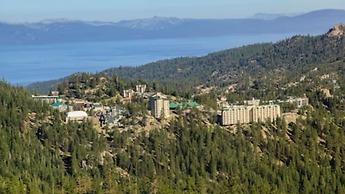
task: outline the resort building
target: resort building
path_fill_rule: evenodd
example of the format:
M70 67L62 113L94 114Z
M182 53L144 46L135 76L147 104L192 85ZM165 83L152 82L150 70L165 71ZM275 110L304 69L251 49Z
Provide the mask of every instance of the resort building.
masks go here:
M268 105L264 105L256 106L252 107L252 118L251 122L267 121L268 120L271 122L275 121L277 118L281 116L280 106L275 104L272 104Z
M59 96L52 96L44 95L38 96L32 95L32 98L36 100L40 100L48 103L54 103L59 102L61 101L61 97Z
M223 107L222 112L222 125L233 125L239 123L247 123L251 122L251 107L247 106L231 106L227 107Z
M149 102L149 107L153 116L158 119L165 118L169 117L170 115L169 100L167 100L166 96L165 96L160 93L156 93L156 94L150 97Z
M123 97L126 98L132 98L132 97L134 93L135 92L131 89L127 90L123 90Z
M88 117L88 116L86 112L84 111L71 111L73 112L68 112L66 118L66 122L73 121L82 121L89 118Z
M135 88L136 92L140 94L141 94L145 93L146 89L146 85L136 85Z
M263 121L267 121L268 120L272 122L281 116L280 106L275 104L263 105L259 105L259 100L254 100L256 101L245 101L246 105L232 106L225 106L222 108L221 115L221 124L225 126L227 125L231 125L255 122Z
M60 112L71 111L73 110L73 106L68 104L65 104L60 102L56 102L56 103L51 104L51 107L60 111Z
M286 102L292 103L292 104L296 105L297 108L300 108L301 107L309 104L309 99L305 97L303 98L289 98Z

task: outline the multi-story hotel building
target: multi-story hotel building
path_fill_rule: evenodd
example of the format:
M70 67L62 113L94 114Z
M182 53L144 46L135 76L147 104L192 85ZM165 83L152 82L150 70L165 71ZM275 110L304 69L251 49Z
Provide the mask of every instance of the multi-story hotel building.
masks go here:
M271 122L275 120L279 117L281 116L280 106L275 104L263 105L258 105L258 103L254 103L249 105L231 106L227 106L223 107L221 115L221 124L225 126L226 125L234 125L238 123L241 124L246 123L263 121L270 120Z
M156 94L150 97L149 102L151 113L154 117L158 119L165 118L169 117L170 115L169 100L167 100L166 96L165 96L160 93L156 93Z
M280 106L275 104L269 104L271 105L267 105L253 106L251 112L252 110L252 118L251 122L255 122L264 121L268 120L272 122L281 116Z
M250 107L248 106L231 106L227 107L223 107L222 112L222 125L231 125L239 123L249 123L250 121Z

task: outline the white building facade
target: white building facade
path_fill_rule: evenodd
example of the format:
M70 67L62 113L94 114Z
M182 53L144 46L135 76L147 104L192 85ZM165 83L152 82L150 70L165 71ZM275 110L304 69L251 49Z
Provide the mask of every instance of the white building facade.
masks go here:
M137 93L141 94L145 93L146 89L146 85L136 85L135 88Z
M265 105L260 105L254 104L256 105L249 105L231 106L227 106L222 108L221 115L221 123L223 126L230 125L240 124L263 121L262 122L269 120L271 122L275 121L277 118L281 116L281 113L280 106L275 104Z
M159 93L156 94L150 97L149 102L149 104L152 116L153 116L158 119L167 118L170 116L169 100L163 95Z
M303 98L291 98L286 101L286 102L290 103L295 104L297 108L299 108L303 106L305 106L309 104L309 99L305 97Z
M131 89L127 89L129 90L123 90L123 97L126 98L132 98L132 97L134 93L135 92Z
M66 118L66 122L73 121L82 121L88 119L88 116L86 112L84 111L70 111L72 112L68 112Z

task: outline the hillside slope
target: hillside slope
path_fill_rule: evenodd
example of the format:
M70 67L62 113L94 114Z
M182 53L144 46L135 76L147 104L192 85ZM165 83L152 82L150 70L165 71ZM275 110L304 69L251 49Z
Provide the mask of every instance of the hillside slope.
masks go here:
M204 119L211 117L211 113L203 112L193 109L187 114L177 112L175 118L166 125L162 125L149 132L134 128L127 131L121 131L116 128L98 133L89 122L63 124L59 114L49 109L47 105L33 101L23 89L12 87L0 82L0 106L1 110L0 119L0 155L0 191L7 193L151 193L297 193L344 193L345 137L343 122L345 122L344 102L340 96L333 93L332 99L316 91L306 91L312 105L301 109L299 118L293 124L279 118L275 123L257 123L232 127L222 127L215 124L205 124ZM318 83L311 82L313 88L319 87ZM130 102L135 106L135 102Z
M244 84L251 81L251 77L265 77L265 75L272 74L278 78L283 76L290 79L300 77L302 73L322 64L326 64L344 60L345 58L345 34L338 31L343 32L343 25L338 25L325 34L317 36L297 36L275 43L269 43L250 45L218 52L210 54L206 56L186 58L178 58L156 62L136 67L122 67L106 70L105 73L112 75L114 74L125 80L142 79L147 81L172 82L176 85L183 86L212 85L220 85L232 83L237 83ZM57 85L64 80L53 82L34 83L28 86L29 89L38 91L47 92L49 88L56 89ZM338 30L337 34L333 33ZM282 79L274 79L278 81Z
M147 99L134 99L127 104L128 111L141 115L138 120L129 114L125 118L128 130L121 130L116 127L98 132L94 129L92 123L88 122L64 124L63 115L50 109L48 105L32 100L29 94L22 88L15 88L0 82L0 182L0 191L7 193L174 193L345 193L345 129L345 95L344 26L339 25L330 30L327 34L315 37L306 36L297 36L275 44L259 44L225 51L198 58L187 58L170 60L136 68L115 69L111 72L135 81L129 85L121 81L117 76L110 77L106 74L76 74L58 87L70 98L89 98L100 100L104 95L107 99L117 94L122 90L131 87L142 78L155 81L151 88L160 91L175 89L184 92L187 85L192 88L200 84L214 86L210 94L203 94L195 97L201 99L202 106L207 101L216 102L218 93L229 83L239 84L237 90L227 94L229 102L256 97L265 100L279 99L281 95L290 96L307 96L310 105L297 110L295 121L288 123L283 119L277 119L274 123L262 122L225 127L215 124L215 112L193 108L188 111L176 111L172 119L158 122L162 124L149 131L143 131L139 123L147 112L147 107L139 105L147 103Z
M318 36L296 36L279 42L274 44L270 43L251 45L210 54L206 56L194 58L178 58L170 60L161 61L137 67L124 67L107 70L106 72L110 74L116 74L124 79L139 79L163 81L173 80L184 81L189 81L196 84L209 83L238 82L245 77L251 77L274 73L284 73L293 72L296 74L302 73L304 69L308 69L317 64L329 63L345 59L345 38L344 34L340 33L333 35L334 31L343 29L338 25L331 30L326 34Z

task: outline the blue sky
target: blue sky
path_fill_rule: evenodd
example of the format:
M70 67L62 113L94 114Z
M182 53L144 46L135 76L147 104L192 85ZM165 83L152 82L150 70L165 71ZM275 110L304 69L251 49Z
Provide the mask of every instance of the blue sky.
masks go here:
M0 0L0 21L13 22L29 22L47 19L63 18L80 20L117 21L127 19L146 18L154 16L179 17L182 18L244 18L249 17L259 12L264 13L282 13L286 14L295 13L302 13L322 9L345 9L345 0L249 0L158 0Z

